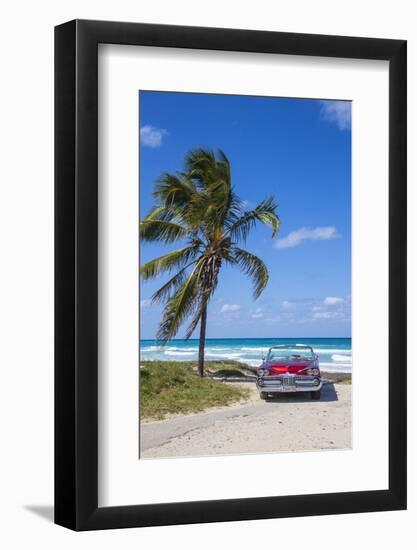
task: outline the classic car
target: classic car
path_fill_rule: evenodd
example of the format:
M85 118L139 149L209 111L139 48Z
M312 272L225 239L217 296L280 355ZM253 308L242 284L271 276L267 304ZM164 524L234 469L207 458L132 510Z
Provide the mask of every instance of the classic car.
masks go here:
M299 344L293 345L280 345L271 347L258 370L256 383L262 399L267 399L270 394L293 392L310 392L311 398L316 400L320 399L321 390L323 383L320 372L318 357L314 352L311 346Z

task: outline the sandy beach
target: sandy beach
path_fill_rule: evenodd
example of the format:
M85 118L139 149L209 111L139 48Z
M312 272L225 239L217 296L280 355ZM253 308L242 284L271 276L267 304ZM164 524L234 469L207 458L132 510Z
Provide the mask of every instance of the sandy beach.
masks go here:
M321 399L313 402L308 394L282 395L266 402L260 400L256 386L247 383L246 387L250 387L250 397L243 402L227 407L211 409L203 413L173 416L163 421L150 421L141 423L141 459L172 457L205 456L248 453L309 451L331 449L345 449L351 447L351 384L328 383L323 387Z

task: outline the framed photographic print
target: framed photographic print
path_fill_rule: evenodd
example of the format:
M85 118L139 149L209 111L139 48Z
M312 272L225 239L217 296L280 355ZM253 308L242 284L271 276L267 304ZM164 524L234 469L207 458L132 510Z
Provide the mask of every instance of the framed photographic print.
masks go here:
M393 510L406 508L406 41L394 40L76 20L55 29L56 285L55 375L55 522L70 529L83 530Z

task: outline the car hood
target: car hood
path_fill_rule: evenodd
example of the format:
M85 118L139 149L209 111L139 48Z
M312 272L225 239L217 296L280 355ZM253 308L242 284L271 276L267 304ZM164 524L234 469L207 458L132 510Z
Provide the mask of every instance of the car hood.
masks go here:
M269 369L273 367L278 369L284 373L287 372L297 372L314 365L314 360L298 360L294 361L284 360L274 360L268 361L263 363L262 367Z

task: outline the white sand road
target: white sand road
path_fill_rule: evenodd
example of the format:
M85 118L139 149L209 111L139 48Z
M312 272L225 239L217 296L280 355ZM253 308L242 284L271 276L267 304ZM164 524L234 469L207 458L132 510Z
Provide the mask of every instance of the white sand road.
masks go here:
M301 451L325 449L345 449L351 447L351 386L344 384L327 384L323 387L320 401L311 400L309 393L304 394L280 395L266 402L261 400L255 387L251 383L251 398L245 402L228 407L215 409L196 414L176 416L160 421L142 422L140 430L141 458L152 458L175 457L290 451Z

